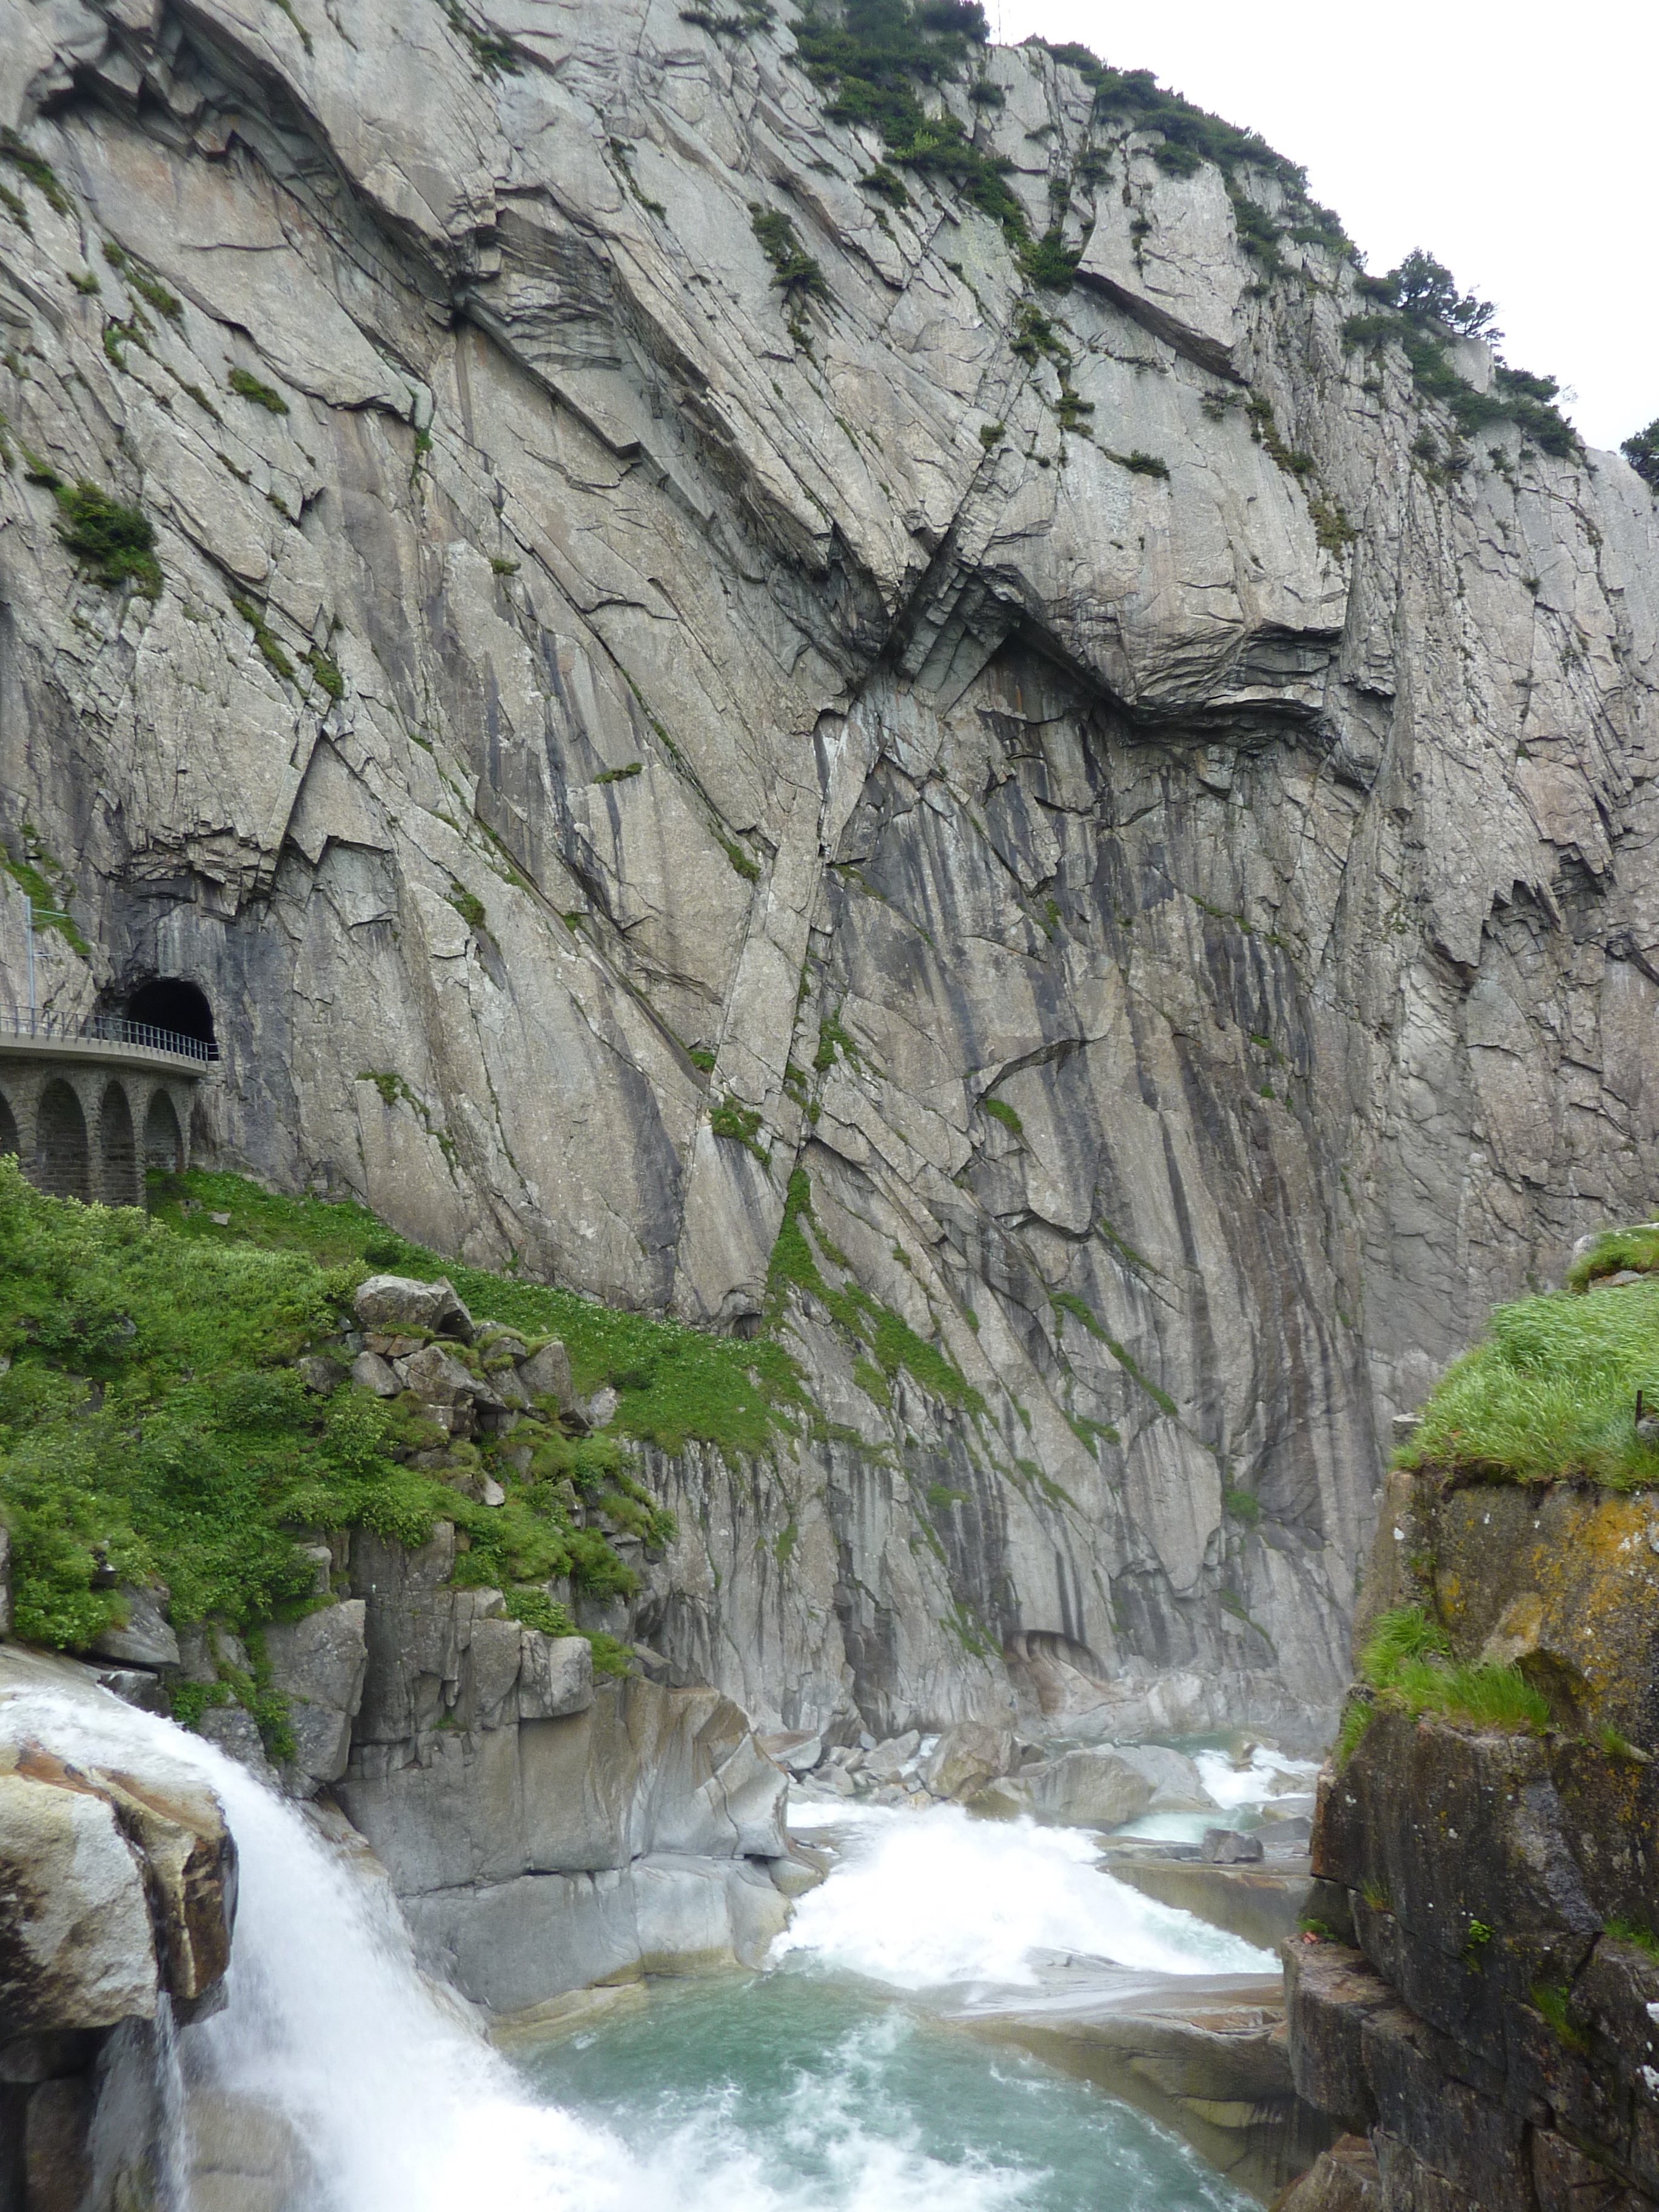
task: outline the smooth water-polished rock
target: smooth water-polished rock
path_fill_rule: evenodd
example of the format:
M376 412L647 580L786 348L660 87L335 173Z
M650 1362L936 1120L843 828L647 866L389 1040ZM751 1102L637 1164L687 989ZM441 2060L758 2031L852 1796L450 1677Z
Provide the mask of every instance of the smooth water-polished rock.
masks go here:
M0 1774L0 2003L11 2031L107 2027L125 2017L150 2018L155 2011L158 1969L142 1863L123 1832L113 1805L94 1790L12 1768Z

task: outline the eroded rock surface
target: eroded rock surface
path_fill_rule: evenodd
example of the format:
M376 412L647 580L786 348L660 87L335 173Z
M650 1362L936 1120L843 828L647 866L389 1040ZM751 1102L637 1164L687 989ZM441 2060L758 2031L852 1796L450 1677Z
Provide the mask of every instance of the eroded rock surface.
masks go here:
M76 1012L168 974L208 993L225 1056L201 1097L198 1151L292 1187L349 1192L438 1249L726 1328L757 1325L792 1171L806 1174L823 1280L854 1285L955 1364L982 1418L902 1374L878 1390L812 1296L786 1306L831 1437L757 1471L690 1452L659 1472L684 1532L644 1626L653 1645L775 1724L814 1728L854 1705L882 1732L1008 1714L1017 1695L1112 1736L1237 1718L1310 1741L1334 1702L1381 1420L1408 1406L1488 1305L1651 1190L1656 1146L1655 503L1616 456L1549 458L1502 425L1462 450L1395 349L1346 344L1353 275L1327 247L1281 228L1273 274L1240 243L1239 206L1272 225L1280 196L1265 173L1177 175L1041 50L991 53L997 107L947 89L1042 230L1054 210L1082 258L1071 292L1033 294L994 223L936 179L889 209L860 189L877 145L836 121L794 59L789 20L720 40L663 0L410 12L388 0L58 4L19 11L0 59L0 112L56 177L11 165L21 216L0 223L3 832L65 871L90 957L42 937L43 1003ZM156 530L160 597L105 589L65 548L51 477L139 503ZM795 336L750 208L787 213L826 286ZM21 973L21 916L6 908L4 971Z
M1659 1977L1652 1843L1659 1803L1659 1719L1652 1697L1652 1642L1659 1628L1659 1582L1649 1540L1659 1500L1651 1491L1614 1496L1585 1484L1531 1487L1391 1478L1373 1571L1383 1600L1419 1601L1447 1632L1456 1660L1519 1668L1552 1706L1554 1726L1522 1734L1388 1709L1376 1712L1349 1755L1321 1776L1308 1912L1332 1940L1285 1945L1291 2060L1300 2094L1370 2139L1376 2170L1310 2176L1294 2207L1380 2203L1406 2212L1596 2205L1634 2212L1659 2203L1659 2073L1653 2063Z

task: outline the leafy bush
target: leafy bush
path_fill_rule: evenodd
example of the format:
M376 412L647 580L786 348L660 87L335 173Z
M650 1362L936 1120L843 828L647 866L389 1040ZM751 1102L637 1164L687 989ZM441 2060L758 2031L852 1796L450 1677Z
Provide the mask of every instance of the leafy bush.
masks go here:
M1486 1339L1455 1362L1425 1404L1419 1426L1394 1456L1398 1467L1457 1469L1494 1480L1541 1481L1587 1476L1611 1488L1624 1489L1659 1480L1659 1454L1635 1434L1635 1404L1638 1389L1659 1403L1659 1276L1654 1279L1583 1297L1566 1291L1497 1307Z

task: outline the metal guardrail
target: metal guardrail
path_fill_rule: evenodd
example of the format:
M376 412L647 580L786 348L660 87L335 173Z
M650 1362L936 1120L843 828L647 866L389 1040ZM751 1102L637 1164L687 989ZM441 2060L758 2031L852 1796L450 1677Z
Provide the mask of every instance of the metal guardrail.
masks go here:
M27 1012L0 1012L0 1036L70 1043L83 1042L127 1045L208 1063L216 1062L220 1056L217 1044L115 1015L67 1016L44 1011L31 1014Z

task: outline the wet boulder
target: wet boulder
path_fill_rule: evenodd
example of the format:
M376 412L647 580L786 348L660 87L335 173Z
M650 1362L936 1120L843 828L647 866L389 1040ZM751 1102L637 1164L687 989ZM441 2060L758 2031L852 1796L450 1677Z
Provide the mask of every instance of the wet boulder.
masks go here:
M973 1796L1010 1769L1016 1751L1012 1730L977 1721L958 1722L943 1731L931 1753L923 1759L919 1771L925 1786L936 1796L961 1802Z

